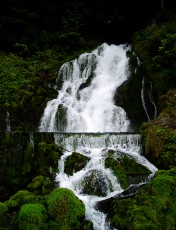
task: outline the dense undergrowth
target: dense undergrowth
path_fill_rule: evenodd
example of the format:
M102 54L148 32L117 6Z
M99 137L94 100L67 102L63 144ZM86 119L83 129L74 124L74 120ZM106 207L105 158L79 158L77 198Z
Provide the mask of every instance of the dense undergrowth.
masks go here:
M59 68L62 64L75 58L80 54L84 52L89 50L98 44L95 42L89 42L88 44L84 41L81 45L73 46L70 49L66 46L62 46L61 48L53 49L47 49L43 51L39 51L25 57L23 52L23 50L21 54L14 53L4 54L0 54L0 116L0 130L5 132L6 128L6 124L5 123L7 111L10 113L11 125L12 130L17 131L37 131L38 125L43 112L47 102L51 99L57 97L57 91L56 80ZM68 40L67 36L65 39ZM86 48L83 47L86 45ZM68 39L72 39L72 35L71 38Z

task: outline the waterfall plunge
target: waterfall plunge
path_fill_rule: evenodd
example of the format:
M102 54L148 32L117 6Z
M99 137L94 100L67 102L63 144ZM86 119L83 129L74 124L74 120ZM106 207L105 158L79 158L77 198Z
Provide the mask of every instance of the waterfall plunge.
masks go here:
M91 53L82 54L79 58L71 62L65 63L60 69L57 80L62 80L63 84L61 90L59 90L57 99L49 101L42 117L39 129L42 132L55 132L59 131L70 132L127 132L129 127L129 122L123 109L114 105L113 98L115 90L128 78L128 59L125 52L131 48L124 45L119 45L119 46L103 44Z
M86 208L86 219L92 221L94 230L108 230L112 229L106 219L106 215L96 209L97 202L107 199L123 192L118 179L114 175L111 169L105 167L105 160L108 156L108 149L115 151L113 157L116 161L121 155L125 155L133 159L138 163L148 168L153 174L157 169L141 155L140 136L133 134L119 134L122 132L128 132L130 124L125 111L120 107L115 106L113 100L115 91L124 81L128 79L128 59L125 52L131 48L124 45L115 46L104 43L92 52L83 54L77 59L64 64L60 69L58 75L57 82L62 82L62 86L58 93L58 98L49 101L40 122L39 131L44 132L61 132L54 134L56 144L62 145L65 151L59 162L59 172L56 177L56 182L61 187L71 189L77 197L83 201ZM71 176L68 176L64 171L64 163L68 156L72 155L73 150L89 158L89 160L85 167ZM83 187L86 183L87 178L93 178L92 187L98 183L102 189L105 196L101 196L86 194Z

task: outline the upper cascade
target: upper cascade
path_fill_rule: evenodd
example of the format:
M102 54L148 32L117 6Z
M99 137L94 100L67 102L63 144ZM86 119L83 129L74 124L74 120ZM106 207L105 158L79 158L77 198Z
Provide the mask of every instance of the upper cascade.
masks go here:
M48 102L40 122L39 131L44 132L128 132L130 124L125 112L122 108L115 105L113 99L115 91L122 83L128 79L128 64L129 60L125 53L130 49L130 46L124 45L109 45L104 43L90 53L85 53L79 56L79 58L64 64L60 68L56 82L62 83L62 87L58 92L58 97Z

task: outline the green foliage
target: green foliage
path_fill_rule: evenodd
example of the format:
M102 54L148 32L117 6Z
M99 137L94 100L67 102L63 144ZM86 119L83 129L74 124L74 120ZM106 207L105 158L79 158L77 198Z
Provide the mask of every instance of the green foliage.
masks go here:
M32 229L37 230L42 229L46 229L46 211L43 205L39 204L26 204L22 206L19 213L19 229L26 230L30 230Z
M85 208L81 201L77 198L71 190L64 188L55 188L52 193L49 195L47 203L48 203L48 210L49 214L53 217L56 222L61 230L72 229L80 229L80 222L81 218L84 218L85 212Z
M155 89L157 93L157 97L160 98L164 94L170 89L172 89L176 87L175 75L176 65L175 66L176 60L176 42L175 25L176 25L175 21L171 21L164 24L158 24L154 23L146 28L145 30L139 31L134 35L133 42L133 47L136 54L142 62L143 69L143 73L147 78L151 80L154 85Z
M36 124L40 118L44 108L48 100L53 97L57 95L57 92L51 88L48 87L48 84L54 80L57 74L56 63L55 61L56 57L52 52L46 51L43 54L44 58L37 54L34 56L25 59L14 54L4 55L0 54L0 89L1 93L0 100L0 104L5 110L9 110L12 117L14 117L13 121L11 124L12 130L31 130ZM32 111L35 111L35 120L34 118ZM0 128L2 131L2 126Z

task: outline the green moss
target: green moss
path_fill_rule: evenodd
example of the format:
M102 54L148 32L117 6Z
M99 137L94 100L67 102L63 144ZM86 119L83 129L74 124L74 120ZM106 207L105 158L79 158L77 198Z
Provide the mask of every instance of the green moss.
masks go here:
M89 171L84 178L85 179L80 182L81 190L81 192L84 194L100 196L106 196L107 194L107 190L113 191L112 190L112 184L109 178L104 176L102 171L100 170L96 170L94 169Z
M128 178L123 165L119 164L115 159L111 158L107 157L109 158L106 158L105 163L105 167L109 168L113 171L115 175L118 179L122 188L124 189L128 187Z
M7 204L0 202L0 216L1 216L5 215L8 211L8 207Z
M62 153L59 147L54 143L48 143L44 141L38 143L38 159L40 163L41 167L40 168L40 173L44 175L47 175L50 171L50 166L54 172L58 172L58 160L60 157L60 156Z
M46 229L46 211L43 205L39 204L26 204L22 206L19 213L19 229L26 230L35 229L33 230Z
M36 191L36 194L42 194L42 186L40 186L43 182L43 178L49 178L53 180L54 173L58 172L58 160L62 154L61 149L56 145L54 141L54 137L53 133L38 133L14 132L12 133L0 133L0 144L1 150L3 154L0 154L0 162L2 163L0 169L0 174L3 175L0 179L0 189L1 191L0 196L0 200L6 200L15 193L19 190L26 189L27 185L29 185L34 178L37 177L31 186L29 191ZM49 193L49 186L47 189Z
M129 157L123 155L117 159L114 159L113 156L111 157L106 158L105 163L105 167L110 168L114 173L118 179L122 188L124 189L128 187L131 184L140 183L143 178L143 176L147 176L146 177L151 173L145 166L139 164L133 159Z
M176 169L174 168L171 170L163 171L157 171L152 181L147 184L142 186L136 196L129 198L113 199L110 203L111 210L109 216L111 224L115 227L119 229L128 229L132 230L137 229L159 229L163 230L168 229L175 229L176 225L174 219L176 215L176 193L175 189L176 183Z
M49 213L54 219L59 226L59 229L79 229L80 227L80 221L83 217L84 219L85 212L85 208L81 201L77 198L71 190L63 188L55 188L52 193L49 195L47 203L48 203L48 211Z
M9 200L7 201L6 202L6 203L10 210L11 209L17 208L17 209L23 205L23 204L32 203L36 203L37 201L37 197L32 193L26 190L21 190L19 191L15 194L16 195L11 196Z
M39 194L37 195L41 194L42 187L44 183L44 177L40 175L41 176L36 176L38 177L33 178L32 183L27 186L28 190L32 192L34 192L34 194Z
M158 168L163 169L167 169L171 167L174 167L176 163L176 157L175 153L176 147L176 135L174 130L164 126L161 126L159 123L158 125L156 120L156 123L151 123L149 127L147 128L146 133L144 137L145 152L149 160L155 164Z
M54 188L54 182L49 178L45 178L43 183L42 190L42 194L45 195L49 194Z
M69 175L72 175L74 171L75 172L79 171L83 168L84 168L87 163L89 159L81 154L74 152L69 156L68 156L65 162L65 173Z

